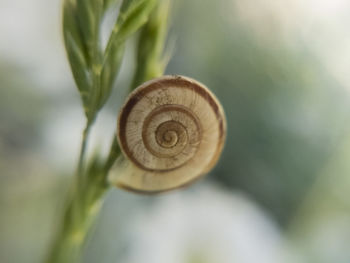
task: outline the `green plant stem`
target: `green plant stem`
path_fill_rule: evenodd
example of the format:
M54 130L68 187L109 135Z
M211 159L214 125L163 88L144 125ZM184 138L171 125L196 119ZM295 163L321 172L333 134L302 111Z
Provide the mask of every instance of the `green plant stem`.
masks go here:
M107 174L112 167L115 161L120 154L121 152L119 144L116 136L114 136L112 145L111 146L110 151L105 163L104 168L103 168L105 173Z
M97 193L92 200L86 200L89 194L85 193L83 194L79 190L74 192L69 199L65 208L64 215L59 232L58 232L50 253L46 261L48 263L68 263L79 262L84 241L99 213L103 202L103 196L105 189ZM78 189L82 190L79 186Z
M82 140L79 157L77 172L77 176L80 177L82 176L83 172L84 162L86 151L88 139L90 132L92 123L88 120L85 128L83 132Z
M109 188L107 176L115 161L121 153L116 136L114 136L110 151L106 159L101 160L98 155L86 161L86 153L91 127L99 111L109 97L114 80L119 69L124 52L125 41L142 26L146 23L157 1L153 0L123 0L121 10L106 49L102 51L99 42L99 26L103 15L99 5L103 1L78 1L64 0L64 33L67 52L78 88L81 94L86 115L88 119L82 136L82 140L76 174L63 210L63 216L57 220L58 225L56 235L45 263L79 263L84 242L98 216L104 200L104 195ZM152 27L146 26L145 38L150 31L154 32L147 40L147 48L155 46L156 52L150 52L151 55L139 56L139 62L145 60L145 63L139 63L141 67L157 70L139 70L148 78L164 71L165 63L161 63L157 56L161 56L164 37L156 37L159 33L161 36L163 31L154 27L154 22ZM159 19L158 23L166 22ZM154 59L151 64L147 61ZM162 65L157 67L157 62Z
M86 169L82 169L85 157L85 151L91 124L85 127L82 143L80 157L82 160L80 172L82 173L76 177L86 178L86 180L75 180L68 198L64 207L63 216L58 223L59 225L58 231L48 256L45 263L71 263L79 262L84 242L98 216L100 210L104 201L104 195L107 191L109 187L106 179L109 171L120 153L120 149L116 137L114 137L109 154L104 162L100 163L97 159L93 159Z

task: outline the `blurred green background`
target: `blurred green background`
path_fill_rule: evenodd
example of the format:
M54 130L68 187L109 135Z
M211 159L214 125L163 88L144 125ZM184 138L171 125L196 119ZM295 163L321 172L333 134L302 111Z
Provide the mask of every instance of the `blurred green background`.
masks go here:
M221 101L227 114L228 128L227 144L219 164L205 179L187 189L159 196L140 196L115 189L109 192L99 220L86 246L83 262L183 262L187 263L228 262L350 262L350 104L350 73L350 48L349 19L350 3L345 0L300 1L290 0L279 2L271 0L190 0L173 2L170 35L170 40L176 44L166 73L185 75L197 79L211 88ZM61 2L40 0L0 0L0 263L39 262L44 258L54 233L77 158L84 118L79 99L65 55L61 33ZM134 42L130 41L119 80L106 108L97 121L90 152L97 148L106 151L116 124L116 116L127 90L135 63Z

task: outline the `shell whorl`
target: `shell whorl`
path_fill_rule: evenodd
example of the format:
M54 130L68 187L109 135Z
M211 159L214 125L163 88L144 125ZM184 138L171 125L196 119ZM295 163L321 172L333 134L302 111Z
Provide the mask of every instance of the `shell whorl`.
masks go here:
M131 161L123 166L124 170L118 172L113 182L119 186L132 190L144 192L155 192L168 190L187 184L210 170L216 163L223 147L226 131L226 123L224 113L220 104L213 94L203 85L189 78L178 76L165 76L147 82L136 89L130 94L120 113L118 121L118 140L124 155Z

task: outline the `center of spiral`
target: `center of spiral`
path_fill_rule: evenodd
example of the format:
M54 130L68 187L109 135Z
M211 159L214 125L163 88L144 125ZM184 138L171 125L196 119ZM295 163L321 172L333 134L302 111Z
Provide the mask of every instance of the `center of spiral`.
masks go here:
M182 146L186 144L187 140L186 130L184 126L180 123L175 121L166 121L158 126L155 136L156 136L156 140L158 144L159 145L164 148L171 148L177 146Z
M199 147L199 143L201 139L201 125L195 114L190 109L180 105L170 105L160 105L149 112L142 123L141 138L135 137L139 139L132 141L134 151L139 153L139 158L134 162L144 169L160 172L172 170L183 165L192 159Z
M161 145L166 148L168 148L172 147L176 145L178 141L178 137L176 132L174 131L166 131L163 136L163 140L161 142L157 142Z

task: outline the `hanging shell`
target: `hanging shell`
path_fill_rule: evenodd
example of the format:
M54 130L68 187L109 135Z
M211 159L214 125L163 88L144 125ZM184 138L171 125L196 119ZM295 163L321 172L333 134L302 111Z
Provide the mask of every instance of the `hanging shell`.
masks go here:
M122 188L138 192L148 193L165 191L187 185L212 169L216 163L222 151L226 135L226 121L222 106L213 94L202 84L190 78L179 76L164 76L144 83L130 94L119 115L117 136L123 155L117 162L114 169L109 178L111 183Z

